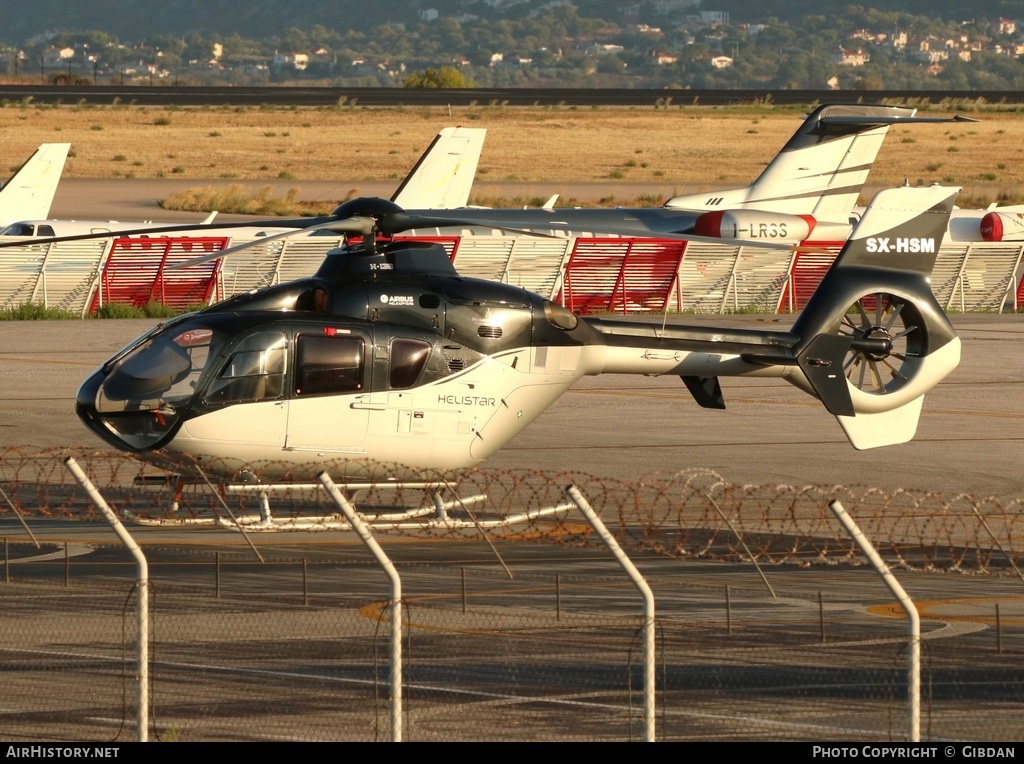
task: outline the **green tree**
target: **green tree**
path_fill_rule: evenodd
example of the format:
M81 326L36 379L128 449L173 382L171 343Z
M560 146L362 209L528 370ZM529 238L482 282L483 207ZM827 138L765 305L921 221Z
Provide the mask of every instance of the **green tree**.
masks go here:
M428 68L420 72L411 73L403 80L403 86L407 88L459 89L470 88L474 85L458 70L453 67L441 67L437 69Z
M599 58L597 62L597 71L604 74L621 74L626 70L627 66L624 60L617 54L608 54Z
M282 34L279 41L281 51L292 52L307 53L311 48L309 36L304 31L294 27L291 27Z

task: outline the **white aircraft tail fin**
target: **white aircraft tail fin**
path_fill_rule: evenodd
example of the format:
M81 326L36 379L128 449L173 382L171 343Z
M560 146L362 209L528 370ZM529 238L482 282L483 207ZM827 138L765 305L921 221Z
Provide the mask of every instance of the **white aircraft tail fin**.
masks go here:
M0 223L5 224L25 220L41 220L49 217L51 207L70 147L69 143L41 144L35 152L0 189Z
M817 221L847 224L889 128L892 124L963 121L962 117L942 118L916 117L914 108L853 104L832 104L821 106L807 116L802 125L755 181L748 187L676 197L666 202L665 207L695 210L726 211L732 209L761 210L797 216L808 215Z
M483 128L450 127L442 129L390 200L406 209L453 209L467 206L486 132Z

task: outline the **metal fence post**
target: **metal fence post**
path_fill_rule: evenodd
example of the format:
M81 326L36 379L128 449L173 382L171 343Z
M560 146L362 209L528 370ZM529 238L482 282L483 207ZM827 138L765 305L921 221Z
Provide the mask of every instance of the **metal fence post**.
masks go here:
M872 564L890 590L897 598L907 616L908 621L910 653L908 663L908 693L910 720L909 741L920 742L920 654L921 648L920 619L916 606L880 556L877 551L839 501L835 500L829 503L829 508L841 523Z
M401 580L394 565L380 546L351 504L333 482L325 470L318 475L319 480L345 516L347 520L383 568L391 583L391 653L392 657L391 686L392 703L391 714L391 742L402 742L402 661L401 638L402 631L401 588Z
M137 708L138 742L148 742L148 701L149 697L148 654L148 583L148 563L140 548L102 496L71 456L65 459L65 465L86 491L111 525L116 535L132 554L137 564L138 607L137 611L138 629L138 652L137 661L139 682Z
M645 742L655 742L655 604L652 590L599 517L578 489L572 485L566 488L566 493L572 500L584 515L637 587L644 599L644 709Z

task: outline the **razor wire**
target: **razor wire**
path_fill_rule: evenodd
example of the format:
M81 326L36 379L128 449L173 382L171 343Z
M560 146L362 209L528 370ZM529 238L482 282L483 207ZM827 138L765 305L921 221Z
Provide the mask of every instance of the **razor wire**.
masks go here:
M580 489L626 551L654 553L675 558L803 565L861 564L864 558L826 508L830 501L840 500L891 565L907 569L1019 575L1024 561L1024 539L1017 530L1024 517L1024 499L904 490L885 491L869 486L767 484L735 485L705 470L649 474L629 483L575 472L479 469L454 474L417 472L401 466L324 461L320 466L347 488L358 511L373 522L378 532L427 537L465 537L469 530L516 543L548 543L582 546L599 543L581 517L567 506L564 490L571 483ZM333 502L314 481L294 482L262 476L289 476L290 465L280 461L247 465L244 482L224 480L240 470L208 458L190 465L159 454L153 463L115 452L10 448L0 452L0 519L12 519L16 511L29 528L38 516L96 523L104 519L65 467L65 458L73 456L111 506L128 521L152 525L211 525L286 532L290 529L332 532L346 527ZM384 478L393 473L410 477L400 485ZM442 518L436 513L438 499L448 508ZM260 514L264 503L273 521ZM251 490L233 493L239 484Z

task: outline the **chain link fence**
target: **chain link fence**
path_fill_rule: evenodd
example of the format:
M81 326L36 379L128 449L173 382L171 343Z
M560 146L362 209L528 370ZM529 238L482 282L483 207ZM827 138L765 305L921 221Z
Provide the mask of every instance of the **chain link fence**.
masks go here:
M661 740L903 741L907 733L906 627L896 606L824 507L839 497L893 566L904 567L924 622L921 733L924 740L1017 740L1024 701L1024 591L1015 571L1022 541L1012 533L1021 509L1018 503L834 487L730 486L711 473L653 476L629 485L588 477L490 471L426 480L460 497L488 496L463 508L480 523L559 503L568 482L577 484L645 574L656 595L656 737ZM271 496L276 533L249 533L261 563L237 531L207 531L192 522L260 514L257 498L221 494L216 484L151 481L157 470L116 455L75 453L75 458L115 509L132 517L150 562L150 720L152 740L388 740L390 726L389 597L386 579L349 532L327 528L335 507L312 486ZM642 740L641 599L577 514L562 512L478 533L437 524L385 523L380 538L398 566L403 582L403 737L407 740ZM128 741L134 739L137 623L133 564L61 463L68 452L17 452L2 458L4 565L0 597L0 671L5 678L0 735L18 741ZM422 489L353 489L355 504L368 514L424 501ZM67 528L69 540L31 544L24 527L44 535L53 527ZM761 581L751 562L772 564ZM317 521L294 531L299 518Z

